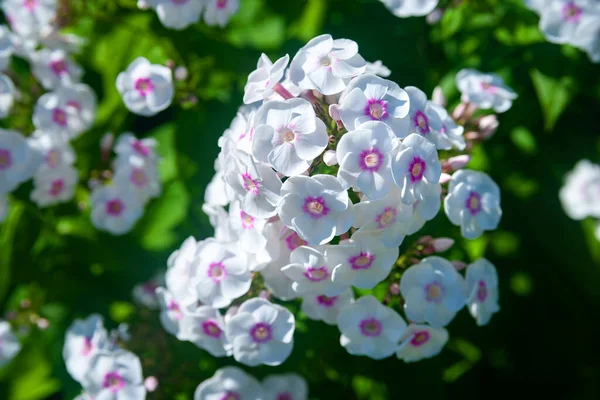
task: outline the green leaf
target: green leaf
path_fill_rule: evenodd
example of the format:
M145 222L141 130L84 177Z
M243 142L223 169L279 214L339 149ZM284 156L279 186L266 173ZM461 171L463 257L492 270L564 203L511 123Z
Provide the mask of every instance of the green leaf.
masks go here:
M0 253L0 304L5 296L10 283L11 277L12 253L15 233L23 211L23 206L19 203L15 202L11 204L10 213L6 220L1 224L2 228L0 231L0 249L4 249Z
M174 180L178 176L177 155L177 151L175 145L175 127L173 123L167 123L169 124L164 124L154 130L150 135L157 140L157 152L161 157L158 167L159 174L162 182L166 182Z
M441 30L440 39L447 39L454 35L458 31L462 25L464 19L465 7L461 6L457 6L446 10L440 22Z
M321 30L326 12L327 5L325 0L308 0L303 12L298 21L289 28L289 35L306 42L318 35Z
M537 145L536 140L533 134L526 128L521 126L522 127L517 127L512 130L510 136L512 141L518 149L519 148L523 153L530 154L535 154L537 151Z
M544 118L545 131L551 131L554 127L560 116L564 112L572 97L573 91L573 80L570 76L565 76L559 79L556 79L545 75L537 69L532 69L530 73L540 104Z
M136 308L133 304L126 302L118 301L111 304L109 309L109 313L111 317L115 322L120 323L124 322L131 318L135 312Z
M365 376L355 375L352 380L352 387L358 399L383 400L388 399L387 393L387 389L385 384L376 381L371 378Z

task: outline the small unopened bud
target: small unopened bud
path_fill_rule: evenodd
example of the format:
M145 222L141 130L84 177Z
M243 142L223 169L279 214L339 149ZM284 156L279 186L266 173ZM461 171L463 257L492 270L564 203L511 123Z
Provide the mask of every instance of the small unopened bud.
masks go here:
M24 309L26 309L30 307L31 305L31 303L29 299L22 299L20 302L20 307Z
M47 319L43 318L38 318L36 321L36 323L37 327L41 330L46 330L49 326L49 322Z
M327 150L323 155L323 159L324 163L328 166L333 166L338 164L336 153L334 150Z
M456 106L452 113L452 118L456 121L460 120L465 112L467 106L466 103L462 102Z
M267 299L268 300L271 296L271 295L270 291L266 290L261 290L258 297L263 299Z
M171 69L174 69L176 65L174 60L170 59L168 59L165 63L166 66Z
M392 283L389 288L389 292L393 295L399 295L400 293L400 287L398 283Z
M431 25L433 25L439 22L443 16L444 11L440 8L436 8L430 13L426 16L426 22Z
M437 85L434 89L432 96L432 102L439 105L443 107L446 107L447 102L445 96L441 87Z
M157 378L153 376L148 376L144 381L144 386L148 392L153 392L157 389L158 385L158 380Z
M433 239L433 237L429 235L427 235L418 239L417 244L424 245L429 245Z
M440 177L439 183L441 184L445 184L452 180L452 176L447 173L442 173Z
M458 271L462 270L466 268L467 264L462 261L457 260L453 260L452 263L456 269Z
M490 138L496 131L499 125L497 117L494 113L490 115L487 115L480 118L478 122L478 126L482 137L486 139Z
M439 253L444 252L452 247L454 243L454 240L450 238L438 238L433 240L432 244L435 251L435 252Z
M419 264L422 261L419 259L414 257L410 259L410 264L413 265Z
M186 80L188 76L188 72L187 68L183 66L178 66L180 67L175 68L174 73L175 80L182 81Z
M448 159L445 164L450 171L456 171L463 168L469 163L470 159L470 155L465 154L463 155L456 156Z
M102 161L105 162L110 158L110 155L114 141L114 136L113 134L109 132L104 135L101 140L100 144Z
M465 133L464 137L468 140L477 140L481 138L480 132L470 131L466 133Z
M146 10L151 8L151 7L150 3L146 0L138 0L137 3L137 5L138 9L142 10Z

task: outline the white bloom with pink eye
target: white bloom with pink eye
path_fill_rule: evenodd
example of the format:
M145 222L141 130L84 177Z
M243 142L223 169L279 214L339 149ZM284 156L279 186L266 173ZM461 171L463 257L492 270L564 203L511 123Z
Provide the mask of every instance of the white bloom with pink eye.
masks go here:
M12 81L9 77L1 73L0 74L0 118L4 118L8 116L13 105L14 101L14 97L16 90Z
M106 186L101 186L93 190L91 194L91 206L92 210L91 215L92 223L99 229L104 230L114 235L121 235L126 233L131 230L143 213L143 203L140 202L138 196L129 187L122 184L114 183Z
M367 121L381 121L390 127L396 137L405 138L410 132L410 120L408 116L410 107L408 93L393 82L374 75L367 74L356 77L350 82L340 98L340 106L339 113L342 121L347 130L351 131Z
M217 309L204 305L199 306L191 305L188 309L187 317L183 319L182 327L186 340L190 341L200 348L205 350L215 357L222 357L231 355L232 349L225 332L225 322L223 317Z
M228 129L226 129L218 143L225 153L231 148L236 148L252 155L252 150L254 138L255 124L255 117L258 107L253 105L251 106L243 106L239 108L237 113L230 125ZM224 153L222 162L226 160L226 155ZM227 139L230 139L231 143L226 144Z
M70 165L65 165L54 169L48 169L42 168L34 175L34 188L30 195L31 200L41 208L51 206L60 203L68 202L73 198L78 179L78 171Z
M196 258L196 252L201 242L197 242L195 238L190 236L183 243L179 249L174 251L169 257L167 263L168 268L165 274L166 287L183 307L197 302L197 298L191 282L196 273L193 262Z
M333 296L338 295L348 288L350 284L341 283L332 281L332 274L336 266L328 261L323 247L315 248L307 246L301 246L293 251L290 256L290 264L282 268L282 272L293 282L292 289L300 295L314 294L318 295L323 294L329 296Z
M177 30L182 30L199 21L201 13L204 7L204 0L149 0L149 5L156 10L156 12L160 21L165 27Z
M237 312L227 323L226 328L227 336L233 347L233 355L236 361L249 366L256 366L261 364L276 366L284 362L289 356L293 348L293 336L295 328L295 322L294 315L284 307L271 303L267 300L260 298L252 298L242 303Z
M296 374L290 373L288 374L270 375L265 378L262 383L263 393L262 400L308 400L308 386L304 378Z
M391 129L385 123L377 121L368 121L360 125L354 130L349 131L342 136L336 148L336 157L339 162L338 179L345 189L352 187L354 191L363 192L370 200L376 200L384 197L393 185L392 172L392 163L395 138Z
M402 276L400 283L400 289L404 302L404 311L409 320L418 323L426 322L435 327L442 327L448 324L454 317L458 311L464 307L467 299L467 289L464 279L456 270L452 263L442 257L432 256L424 259L419 263L408 268Z
M299 175L308 170L313 160L324 151L328 143L328 136L326 126L316 115L313 107L308 101L300 98L295 98L283 101L270 101L263 104L257 112L255 119L255 134L252 153L257 160L273 166L275 170L287 176Z
M449 150L453 148L463 151L466 147L466 144L463 135L464 131L464 127L456 124L450 116L445 108L434 103L429 104L438 115L442 123L442 125L439 131L433 131L432 136L436 137L433 141L436 145L437 149Z
M237 237L236 241L243 250L249 253L254 254L262 250L267 243L267 240L263 234L263 231L267 221L266 219L257 218L253 217L242 210L239 201L233 201L229 207L229 215L228 219L231 232Z
M498 278L496 268L486 258L480 258L468 266L466 271L467 291L468 295L467 306L472 316L476 319L477 325L482 326L488 324L493 314L500 310L498 302L499 293L498 290Z
M121 95L126 106L132 113L144 116L152 116L166 109L172 102L174 95L174 89L172 79L172 72L168 67L150 63L146 58L138 57L128 67L126 71L122 72L117 76L116 85L118 90Z
M590 22L598 24L598 20L600 17L600 3L594 0L554 0L538 10L541 16L539 25L547 40L553 43L576 43L582 39L576 34L580 33L577 28Z
M192 284L195 289L198 300L205 304L215 308L223 308L229 306L233 300L242 296L247 293L251 286L252 276L248 269L247 258L244 252L235 243L223 244L211 238L201 242L198 246L195 258L191 266L196 272Z
M393 177L396 184L401 190L402 201L408 205L424 201L430 197L438 195L436 191L442 170L435 145L422 136L417 134L411 134L402 142L398 149L398 152L392 166Z
M66 51L58 49L56 50L42 49L32 54L31 57L32 72L45 89L49 90L58 88L61 84L76 83L80 81L83 74L82 68L73 61Z
M21 344L12 331L11 326L9 322L0 320L0 368L1 368L8 364L19 352L21 348Z
M14 51L14 46L12 42L10 30L4 25L0 25L0 71L5 71L10 64L12 55Z
M424 16L432 12L436 7L439 1L440 0L380 0L395 16L405 18L403 17Z
M224 367L216 371L213 377L202 382L196 389L194 395L194 400L212 400L216 399L223 400L253 400L262 399L262 389L260 383L253 377L249 375L239 368L238 367Z
M165 278L164 274L159 274L150 279L135 286L132 291L132 296L135 303L150 309L155 310L159 308L159 303L158 298L156 294L156 289L161 286L165 286Z
M10 209L10 205L8 201L8 199L5 194L0 194L0 223L4 222L9 213Z
M92 361L91 366L84 379L83 385L87 392L95 399L126 400L144 400L146 397L146 390L144 386L141 364L139 359L135 354L123 349L120 349L108 352L102 352L96 355Z
M374 297L370 295L360 298L340 310L337 323L342 334L340 340L341 345L352 355L363 355L375 359L381 359L391 356L396 350L398 342L406 330L407 325L400 315L390 308L383 305Z
M57 0L4 0L0 6L13 31L22 37L35 38L39 35L42 29L50 25L56 17L58 4Z
M157 297L161 312L160 313L160 320L163 327L167 332L175 336L180 340L187 340L186 333L183 329L184 321L188 318L186 305L180 302L173 294L163 287L158 287L155 292Z
M329 242L335 236L340 235L348 231L354 221L354 215L353 204L346 191L335 177L321 174L310 177L306 176L295 176L286 180L281 189L282 198L277 210L279 216L283 224L298 233L302 239L312 245L324 244Z
M286 68L289 62L289 55L280 58L274 63L270 60L268 56L262 53L257 64L257 69L250 73L247 83L244 89L245 92L243 102L249 104L266 99L273 94L273 87L282 80Z
M397 357L405 362L412 362L419 361L426 358L430 358L439 354L448 340L449 336L447 330L443 328L435 328L427 325L417 324L410 324L401 339L401 342L396 352Z
M576 165L573 170L566 174L564 186L560 189L559 196L563 207L567 215L571 218L577 220L581 220L589 216L600 218L600 165L592 163L588 160L581 160Z
M502 214L500 203L500 188L486 173L464 169L454 173L448 189L448 194L444 201L444 208L449 220L455 225L460 226L463 237L470 239L474 239L480 236L483 232L496 229L500 221Z
M240 4L239 0L205 0L206 9L204 13L204 21L207 25L225 27L233 15L239 10Z
M0 194L9 193L22 183L30 179L38 169L42 161L42 157L37 150L33 149L31 145L18 131L0 129Z
M127 164L134 162L132 159L141 159L144 163L155 164L158 160L158 155L156 150L158 143L154 138L137 139L133 133L129 132L125 132L118 137L115 144L114 150L117 155L115 166L122 163Z
M388 193L382 198L378 200L368 200L364 199L355 205L356 218L353 226L359 229L358 232L364 232L373 235L378 234L383 245L389 248L396 248L400 246L408 232L408 227L413 215L413 207L403 203L400 189L396 187L392 187Z
M301 309L310 319L324 322L330 325L336 325L338 316L341 309L354 301L354 295L352 289L348 287L345 291L338 295L332 296L310 294L303 297Z
M439 212L441 205L441 193L442 191L441 184L438 183L431 186L431 194L418 201L413 204L413 210L412 219L406 228L409 235L413 234L420 230L426 221L433 219Z
M97 314L93 314L82 320L78 319L74 321L66 332L63 350L63 356L67 370L72 377L78 382L83 383L86 374L90 367L93 357L108 347L108 335L106 330L103 325L103 321L101 316Z
M491 73L487 74L473 69L463 69L456 75L456 83L458 88L462 95L463 102L468 102L481 109L492 109L498 113L502 113L510 109L512 103L518 96L512 89L505 85L501 77Z
M151 199L159 196L161 191L161 186L157 168L151 163L144 163L141 158L130 158L130 163L126 164L117 162L114 166L114 173L115 171L114 181L124 186L128 186L136 195L141 203L145 203Z
M44 131L57 133L63 136L66 141L74 138L90 128L93 124L95 119L96 105L96 96L90 87L85 84L73 84L67 83L56 88L56 90L42 95L38 100L35 106L33 114L33 123L36 129Z
M438 136L435 134L440 131L442 127L442 121L434 108L434 103L427 100L427 95L422 91L415 87L409 86L404 89L408 93L410 108L409 114L410 122L410 133L416 133L426 138L433 143L437 145Z
M590 19L579 25L575 33L574 38L573 45L585 51L588 55L591 61L595 63L600 63L600 18L593 18L595 19Z
M342 92L352 78L364 73L366 69L366 62L358 53L358 46L356 42L346 39L333 39L328 33L311 39L304 47L299 50L290 65L290 78L293 83L303 89L309 90L315 89L324 95L333 95Z
M280 179L275 172L269 167L263 164L255 162L249 154L239 150L231 153L226 160L225 180L237 195L241 198L242 208L245 212L257 218L270 218L276 214L276 208L281 198L281 193L282 184Z
M379 76L385 78L389 77L391 74L391 70L384 65L383 64L381 60L377 60L377 61L370 63L372 62L367 62L366 65L366 69L365 74L370 74Z
M42 168L46 170L53 170L61 167L74 165L75 159L75 153L67 140L62 136L56 132L40 131L35 131L32 136L28 138L30 145L40 153L43 158Z
M367 232L353 234L351 239L334 246L328 246L325 254L328 263L334 267L332 278L333 282L364 289L370 289L386 278L389 274L398 257L399 253L398 247L390 248L385 246L378 235L373 235Z

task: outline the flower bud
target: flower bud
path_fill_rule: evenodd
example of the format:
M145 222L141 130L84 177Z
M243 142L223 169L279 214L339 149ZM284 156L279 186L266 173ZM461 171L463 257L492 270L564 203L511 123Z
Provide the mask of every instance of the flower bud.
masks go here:
M110 155L114 141L114 136L112 133L108 132L102 138L100 143L101 151L101 157L103 162L107 162L110 157Z
M389 292L393 295L399 295L400 293L400 287L398 283L392 283L389 288Z
M426 22L431 25L433 25L439 22L443 16L443 9L439 8L436 8L430 13L426 16Z
M480 118L478 122L478 126L482 137L486 139L490 138L496 131L499 125L497 117L494 113L490 115L487 115Z
M174 71L174 75L175 79L179 81L183 81L187 79L188 75L188 71L186 67L182 66L177 66Z
M333 166L338 164L336 153L334 150L327 150L323 155L323 159L324 163L328 166Z
M438 238L433 240L432 244L435 251L435 252L439 253L444 252L452 247L454 243L454 240L450 238Z
M470 155L464 154L465 155L461 155L449 158L446 162L445 165L450 171L456 171L463 168L469 163L470 159Z
M467 264L462 261L456 260L450 262L455 266L455 267L457 271L458 271L462 270L466 268Z
M153 392L157 389L158 385L158 381L156 377L152 376L148 376L144 381L144 386L148 392Z
M174 60L170 59L168 59L165 63L166 66L171 69L174 69L176 65Z
M49 326L49 322L47 319L43 318L38 318L36 321L36 323L37 327L41 330L46 330Z
M441 184L445 184L452 180L451 179L453 178L447 173L442 173L440 177L439 183Z
M439 106L445 107L447 103L445 96L444 96L442 88L440 86L436 86L434 89L432 96L432 101L436 104L441 105Z

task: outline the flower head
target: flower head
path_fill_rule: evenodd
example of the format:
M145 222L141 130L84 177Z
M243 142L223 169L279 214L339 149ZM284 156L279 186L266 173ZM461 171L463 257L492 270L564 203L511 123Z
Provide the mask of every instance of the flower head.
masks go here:
M225 400L253 400L262 398L262 389L259 382L239 368L235 367L225 367L216 371L213 377L202 382L197 388L194 394L194 400L210 400L214 399Z
M302 304L301 309L310 319L324 322L330 325L336 325L338 316L341 309L354 301L354 297L352 289L349 288L340 294L333 296L311 294L305 295L302 299Z
M91 365L92 360L94 356L108 347L107 333L103 325L103 321L101 316L97 314L93 314L82 320L75 320L66 332L63 350L63 357L65 361L67 370L72 377L78 382L83 383L85 376Z
M463 101L471 103L481 109L492 109L499 114L506 111L512 106L512 101L517 98L516 93L503 83L502 78L495 74L487 74L471 69L464 69L458 72L456 79L457 86L461 93Z
M494 265L484 258L481 258L468 266L466 272L467 288L468 298L467 302L468 308L471 314L476 320L478 325L482 326L487 324L491 318L492 314L499 311L498 298L498 282L497 273Z
M447 341L449 336L447 330L443 328L435 328L427 325L417 324L410 324L401 339L401 342L396 352L398 358L406 362L413 362L433 357L440 353Z
M284 72L289 62L289 55L286 55L273 63L268 56L262 53L257 64L257 69L250 73L247 83L244 89L244 103L249 104L266 99L268 97L273 94L273 87L281 81L284 75Z

